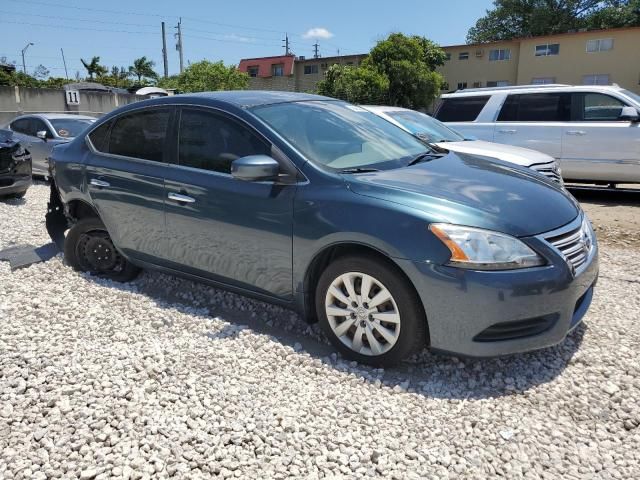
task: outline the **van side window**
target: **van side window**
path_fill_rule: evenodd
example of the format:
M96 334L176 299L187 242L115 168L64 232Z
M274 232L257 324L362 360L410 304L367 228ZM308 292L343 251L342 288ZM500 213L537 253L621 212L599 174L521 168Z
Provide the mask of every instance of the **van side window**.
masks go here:
M203 110L184 108L181 112L178 147L178 158L181 165L228 174L231 174L231 164L235 159L246 156L259 154L270 155L271 147L250 130L237 122L222 115Z
M574 94L578 96L578 108L579 116L578 121L619 121L623 106L627 106L621 101L608 95L597 93L586 93L582 94Z
M566 93L537 93L535 94L523 94L509 95L504 103L498 116L497 121L502 122L556 122L569 121L571 114L571 101L570 94Z
M171 110L154 108L124 115L116 119L110 134L108 148L109 153L124 156L162 162Z
M475 121L491 96L468 96L470 97L447 98L443 99L435 115L438 120L445 122L466 122Z

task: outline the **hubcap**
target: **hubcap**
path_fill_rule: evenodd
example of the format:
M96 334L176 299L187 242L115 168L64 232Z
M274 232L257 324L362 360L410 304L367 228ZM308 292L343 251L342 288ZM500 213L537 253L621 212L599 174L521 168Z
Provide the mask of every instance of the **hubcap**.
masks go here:
M329 324L333 332L340 341L356 353L369 356L375 356L383 354L390 350L398 340L401 326L399 310L395 301L388 289L377 279L369 275L358 272L348 272L337 277L331 284L327 292L325 302L325 309Z

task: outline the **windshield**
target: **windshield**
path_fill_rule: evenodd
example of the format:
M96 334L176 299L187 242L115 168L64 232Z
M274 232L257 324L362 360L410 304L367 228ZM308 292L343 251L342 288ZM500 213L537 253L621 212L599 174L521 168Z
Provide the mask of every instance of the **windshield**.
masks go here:
M627 90L625 90L623 88L622 93L625 95L629 97L633 100L639 105L640 105L640 95L637 94Z
M339 101L310 101L285 103L256 107L251 111L292 144L308 159L316 163L334 170L361 168L391 169L404 166L419 154L429 151L424 144L398 127L362 108Z
M416 111L404 110L390 111L385 113L402 125L413 134L430 143L447 142L456 142L463 141L464 137L435 119L425 114Z
M84 119L51 119L50 121L58 136L68 138L75 137L82 133L91 124L96 120Z

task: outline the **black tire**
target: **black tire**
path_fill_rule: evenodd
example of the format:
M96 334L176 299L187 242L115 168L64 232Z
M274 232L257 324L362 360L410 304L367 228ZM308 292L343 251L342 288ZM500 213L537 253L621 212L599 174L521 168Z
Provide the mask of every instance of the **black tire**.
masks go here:
M316 289L315 301L317 315L320 325L331 342L344 357L369 365L387 367L392 366L424 348L427 342L428 332L427 321L419 298L412 285L397 268L385 261L372 255L353 255L338 258L327 267L320 277ZM387 351L378 355L358 353L341 341L333 330L329 321L325 307L325 302L328 290L336 279L347 272L356 272L368 275L382 283L390 293L397 307L400 317L398 337L394 345ZM364 342L368 343L365 335Z
M68 264L78 271L88 272L98 276L120 282L126 282L134 279L141 272L140 268L134 265L122 256L113 245L105 226L98 218L87 218L79 221L71 227L65 238L64 255ZM88 256L87 251L92 244L106 252L104 257ZM101 263L102 257L106 261L97 267ZM96 262L96 258L101 259Z

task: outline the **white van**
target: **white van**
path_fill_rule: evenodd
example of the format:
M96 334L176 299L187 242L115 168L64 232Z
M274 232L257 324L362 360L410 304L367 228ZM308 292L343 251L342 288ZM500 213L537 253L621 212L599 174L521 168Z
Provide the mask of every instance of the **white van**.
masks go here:
M435 113L436 118L466 135L489 141L528 148L547 153L559 161L564 179L570 181L611 184L622 183L640 183L640 95L616 86L530 85L462 90L444 95Z

